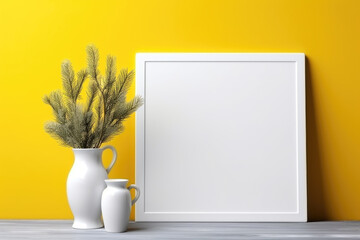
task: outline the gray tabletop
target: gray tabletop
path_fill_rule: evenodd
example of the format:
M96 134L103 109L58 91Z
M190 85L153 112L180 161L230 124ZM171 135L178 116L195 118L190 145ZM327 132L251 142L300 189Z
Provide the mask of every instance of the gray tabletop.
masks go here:
M72 221L52 220L33 220L29 221L23 220L18 221L0 220L0 240L15 239L23 240L30 239L74 239L78 240L107 239L281 239L360 239L360 222L321 222L299 223L130 223L128 231L124 233L108 233L104 229L84 230L71 229Z

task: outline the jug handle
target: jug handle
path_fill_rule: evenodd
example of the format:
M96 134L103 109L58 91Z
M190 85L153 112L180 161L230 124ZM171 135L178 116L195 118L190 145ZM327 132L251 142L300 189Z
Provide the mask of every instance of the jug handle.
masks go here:
M133 184L128 187L129 192L131 189L135 189L136 190L136 194L135 198L131 201L131 206L137 201L140 196L140 191L138 187Z
M101 148L102 152L107 149L111 149L113 153L113 157L111 162L110 164L106 169L106 171L108 174L114 165L116 161L117 157L117 153L116 149L112 146L110 145L106 145L108 146L103 146L105 147Z

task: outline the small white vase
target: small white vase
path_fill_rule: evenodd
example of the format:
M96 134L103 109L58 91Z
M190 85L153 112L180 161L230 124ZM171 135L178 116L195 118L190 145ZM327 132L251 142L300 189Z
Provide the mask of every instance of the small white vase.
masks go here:
M67 195L69 204L74 217L73 228L80 229L85 229L100 228L104 226L101 219L101 199L102 193L106 186L104 180L108 178L108 174L116 161L117 155L115 148L111 146L106 146L100 149L73 149L75 160L67 179ZM113 158L109 167L105 169L102 162L102 154L105 149L111 149L113 152Z
M130 185L127 189L126 186L129 180L125 179L110 179L105 181L108 187L103 191L101 205L104 223L106 231L111 232L123 232L127 230L130 215L131 207L138 199L140 195L140 190L134 185ZM131 198L130 192L129 190L134 188L137 191L136 196L132 201Z

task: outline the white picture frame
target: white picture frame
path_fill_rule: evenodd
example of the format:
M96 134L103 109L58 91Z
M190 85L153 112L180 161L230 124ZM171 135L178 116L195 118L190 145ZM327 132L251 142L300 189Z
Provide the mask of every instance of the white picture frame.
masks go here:
M136 58L136 93L144 97L144 105L136 112L136 184L140 189L141 195L136 205L135 221L147 221L264 222L307 222L305 118L305 55L301 53L137 53Z

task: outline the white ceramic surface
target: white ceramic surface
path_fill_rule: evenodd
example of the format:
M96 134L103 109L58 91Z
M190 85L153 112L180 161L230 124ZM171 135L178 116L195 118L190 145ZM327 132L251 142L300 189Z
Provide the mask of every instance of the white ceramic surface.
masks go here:
M137 200L140 195L140 190L134 185L130 185L127 189L126 186L129 180L125 179L110 179L106 180L107 188L103 192L101 201L101 205L104 223L106 231L111 232L123 232L127 230L130 215L131 207ZM131 201L130 189L136 189L136 197Z
M115 148L111 146L106 146L99 149L73 149L75 160L67 180L67 195L69 204L74 217L73 228L82 229L90 229L104 227L101 218L101 195L106 186L104 180L108 178L108 174L116 161L117 155ZM105 169L102 162L102 154L105 149L111 149L113 152L113 158L109 167Z
M301 53L141 53L136 55L136 93L144 97L144 107L139 109L136 114L136 184L143 194L136 205L136 221L307 221L306 184L305 103L305 55Z

